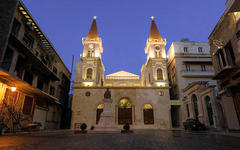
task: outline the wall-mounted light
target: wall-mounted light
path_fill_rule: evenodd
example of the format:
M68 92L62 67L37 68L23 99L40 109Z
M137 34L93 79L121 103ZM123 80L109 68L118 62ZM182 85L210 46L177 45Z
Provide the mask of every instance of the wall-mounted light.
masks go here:
M164 87L165 86L165 82L158 82L155 84L159 87Z
M162 91L160 91L159 94L159 96L164 96L164 92Z
M11 87L11 91L14 92L16 91L16 87Z
M84 86L88 86L89 87L93 85L93 82L83 82Z

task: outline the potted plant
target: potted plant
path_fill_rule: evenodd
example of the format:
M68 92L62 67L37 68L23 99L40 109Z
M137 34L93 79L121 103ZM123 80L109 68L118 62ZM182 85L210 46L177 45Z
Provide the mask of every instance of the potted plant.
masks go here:
M81 129L81 133L87 133L86 129L87 127L88 126L84 123L82 123L80 127Z
M124 130L121 131L121 133L131 133L134 132L130 130L130 126L129 123L126 123L123 127Z

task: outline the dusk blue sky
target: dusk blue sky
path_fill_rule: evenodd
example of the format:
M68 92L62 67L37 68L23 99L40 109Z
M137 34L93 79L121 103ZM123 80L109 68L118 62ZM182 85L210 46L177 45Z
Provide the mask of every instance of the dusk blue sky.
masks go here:
M40 27L53 44L63 59L70 71L72 55L75 56L75 62L80 60L80 54L83 52L82 37L86 37L92 22L93 16L97 16L97 22L99 34L102 39L103 45L103 50L102 59L106 70L104 75L123 70L140 75L141 66L146 62L146 55L144 52L145 45L150 31L151 16L155 16L155 21L162 37L167 39L167 51L172 42L181 40L181 38L188 38L192 41L196 41L207 42L209 35L217 23L225 9L225 0L22 0ZM75 64L74 66L73 72L75 69Z

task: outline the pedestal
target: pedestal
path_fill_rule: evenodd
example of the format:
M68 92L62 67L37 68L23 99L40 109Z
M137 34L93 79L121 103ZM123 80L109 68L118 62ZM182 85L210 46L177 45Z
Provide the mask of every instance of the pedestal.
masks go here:
M112 99L105 99L107 98L103 99L104 105L103 112L101 113L99 122L96 126L94 130L94 132L102 132L106 133L107 132L111 132L111 133L113 132L120 133L120 128L119 130L115 124L114 118L112 110L113 110L112 107Z

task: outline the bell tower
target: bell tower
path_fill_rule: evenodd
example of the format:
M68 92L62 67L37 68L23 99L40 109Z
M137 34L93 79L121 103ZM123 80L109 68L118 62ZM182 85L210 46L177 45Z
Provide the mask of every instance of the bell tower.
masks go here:
M141 70L142 74L142 85L145 86L152 86L165 87L169 85L168 81L167 68L167 61L165 48L166 44L166 40L162 38L160 34L154 19L153 15L151 18L152 18L150 32L149 37L146 43L145 52L147 56L147 60L146 64L143 65Z
M81 62L77 63L76 69L75 82L76 82L82 86L102 86L104 78L104 73L105 69L101 59L101 55L103 51L102 43L101 38L99 38L98 32L97 28L96 17L94 17L91 27L86 38L82 38L82 43L84 47L83 50L83 54L79 57L81 57Z

